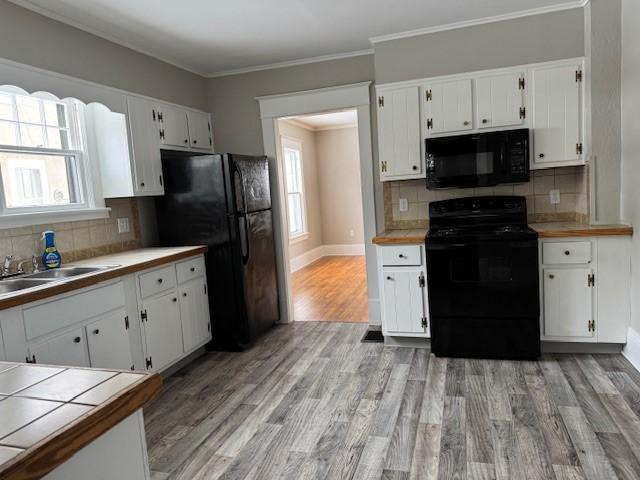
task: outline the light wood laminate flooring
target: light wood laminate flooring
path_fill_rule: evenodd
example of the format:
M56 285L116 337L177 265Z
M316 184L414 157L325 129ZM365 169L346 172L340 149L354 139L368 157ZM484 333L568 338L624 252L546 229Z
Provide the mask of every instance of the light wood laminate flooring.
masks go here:
M428 350L359 343L367 326L355 324L306 322L276 327L250 349L242 353L209 353L167 380L165 391L145 412L152 479L384 479L388 480L435 479L573 479L640 479L640 376L621 355L545 355L539 361L521 362L435 358Z
M294 315L296 321L328 321L368 323L368 307L365 256L326 256L292 274L292 289L294 305Z

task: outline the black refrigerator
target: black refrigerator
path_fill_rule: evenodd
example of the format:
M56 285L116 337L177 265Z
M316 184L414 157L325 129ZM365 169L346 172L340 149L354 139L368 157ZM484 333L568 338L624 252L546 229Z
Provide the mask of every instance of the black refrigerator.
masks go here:
M238 350L255 339L272 326L279 318L278 297L268 164L266 157L258 157L230 154L202 155L171 152L162 152L162 161L165 195L156 199L156 212L160 246L207 245L210 250L205 254L213 338L209 348L217 350Z

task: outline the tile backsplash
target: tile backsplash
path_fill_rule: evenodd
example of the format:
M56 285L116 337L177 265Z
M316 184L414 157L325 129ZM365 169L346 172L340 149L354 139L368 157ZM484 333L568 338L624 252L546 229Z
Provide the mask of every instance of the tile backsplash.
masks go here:
M106 206L112 208L108 219L104 219L58 223L0 230L0 264L5 255L13 255L14 262L30 259L33 254L40 256L42 252L41 235L44 230L55 230L56 246L62 255L63 264L92 257L141 247L141 238L137 206L135 199L106 199ZM117 218L128 217L131 231L122 234L118 233L117 224ZM30 268L29 261L26 268Z
M428 226L428 204L432 201L471 196L500 195L520 195L526 197L529 222L566 221L576 221L580 223L588 223L588 166L566 167L532 171L530 181L524 184L509 184L490 187L459 189L427 190L423 179L391 182L384 182L385 229L422 228ZM549 190L560 190L560 204L551 204ZM400 198L408 199L408 211L399 211Z

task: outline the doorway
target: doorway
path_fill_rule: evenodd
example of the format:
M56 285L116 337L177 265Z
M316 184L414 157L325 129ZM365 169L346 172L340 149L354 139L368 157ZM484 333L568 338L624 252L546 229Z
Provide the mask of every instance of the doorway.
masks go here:
M281 185L280 197L286 199L285 204L291 281L289 295L292 299L294 321L306 321L369 322L366 273L364 228L357 109L341 110L278 118L278 160L285 180Z

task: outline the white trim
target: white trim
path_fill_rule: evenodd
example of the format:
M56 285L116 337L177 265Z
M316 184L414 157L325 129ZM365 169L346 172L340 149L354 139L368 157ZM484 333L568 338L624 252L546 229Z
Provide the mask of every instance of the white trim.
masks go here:
M28 0L8 0L19 6L49 18L73 27L95 36L99 37L110 42L129 49L136 52L153 58L162 62L197 75L206 78L206 74L196 68L189 66L170 58L159 55L133 45L118 38L94 28L88 26L35 4Z
M3 215L0 219L0 229L12 228L16 228L41 224L47 224L98 219L104 219L109 217L110 208L100 208L74 209L55 211L46 211L30 213L14 214Z
M630 327L629 328L627 338L627 342L622 351L622 355L634 366L634 368L640 372L640 334Z
M377 36L368 39L373 44L423 35L474 26L492 23L543 14L568 10L585 7L589 0L575 0L564 4L547 6L499 15L457 22L412 30L390 34Z
M292 273L326 256L365 256L365 244L334 244L332 245L322 245L310 250L290 259L290 272Z
M341 53L309 57L293 60L255 66L244 67L208 73L204 76L208 78L216 78L225 76L229 76L260 71L286 67L303 65L313 63L317 63L360 56L373 55L375 51L371 49L360 50Z
M292 237L289 237L289 244L292 245L302 242L306 240L310 237L310 232L306 231L302 233Z
M357 123L349 124L337 125L321 127L314 127L310 125L304 123L299 120L295 117L290 118L281 119L281 121L288 123L300 128L313 132L320 132L334 130L353 128L357 128Z

